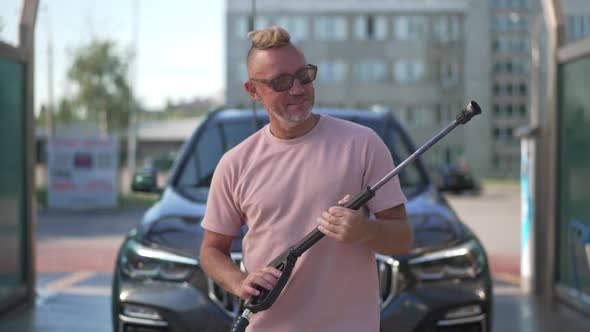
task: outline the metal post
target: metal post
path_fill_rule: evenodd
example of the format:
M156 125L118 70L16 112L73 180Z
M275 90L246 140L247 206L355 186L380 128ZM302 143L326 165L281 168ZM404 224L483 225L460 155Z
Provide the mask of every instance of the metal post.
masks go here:
M29 199L24 199L24 216L27 221L24 231L23 241L26 241L23 247L25 248L26 262L26 267L24 272L24 276L26 283L26 301L30 303L34 300L35 294L36 275L35 270L35 259L36 207L35 200L30 198L34 197L35 189L35 166L36 162L35 143L34 95L35 66L35 28L39 4L39 0L25 0L22 11L20 24L19 43L19 48L23 50L25 55L25 92L25 143L26 147L25 160L26 164L25 179L25 191Z
M133 41L131 65L129 67L129 118L127 141L127 179L131 179L136 169L136 156L138 127L138 113L139 111L135 103L135 95L137 92L136 86L137 82L136 78L138 65L138 47L139 25L139 0L134 0L133 5Z
M539 155L544 157L539 162L539 171L542 176L538 179L542 179L536 189L536 195L539 207L537 218L538 222L545 228L547 238L545 250L535 254L544 256L544 273L543 292L548 298L552 298L554 293L555 269L557 262L556 255L557 229L557 163L558 149L557 144L558 140L557 91L558 69L558 59L557 55L559 47L565 42L565 19L562 5L560 0L543 0L542 3L544 16L548 31L547 46L548 50L547 69L547 95L546 99L547 111L547 125L541 128Z
M534 272L537 267L536 261L537 243L536 230L539 226L535 221L535 208L536 204L535 195L535 184L536 169L535 165L537 159L536 150L538 127L531 126L523 129L518 135L521 137L521 236L520 286L523 293L538 292L535 286L537 277Z
M46 138L46 142L50 142L49 141L53 135L54 129L54 123L53 118L55 107L54 99L54 95L53 64L53 51L52 34L50 13L46 2L43 7L46 16L47 42L47 64L48 68L47 79L48 97L45 117L47 124L46 122L47 133Z
M521 139L521 233L520 285L522 293L539 293L538 280L543 278L539 275L538 253L540 249L540 240L537 235L538 231L542 226L537 222L537 202L535 194L535 189L537 185L537 165L539 158L537 151L540 113L539 90L540 64L539 35L543 17L539 15L534 20L531 30L531 53L532 65L531 76L530 125L519 129L517 134Z

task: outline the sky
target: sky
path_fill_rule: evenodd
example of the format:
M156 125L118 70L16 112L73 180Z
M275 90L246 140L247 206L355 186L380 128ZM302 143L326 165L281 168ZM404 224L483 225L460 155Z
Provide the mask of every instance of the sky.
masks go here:
M149 109L163 108L167 100L178 102L199 97L222 96L225 82L225 0L41 0L37 18L35 75L36 109L47 102L49 93L48 72L48 45L53 45L53 93L55 103L65 94L71 93L72 87L67 85L66 72L72 60L72 54L79 47L87 43L93 38L114 40L122 54L128 52L133 48L133 36L137 35L138 55L136 64L130 76L135 90L142 104ZM20 15L20 0L0 0L0 16L4 26L0 38L13 44L17 39L17 27Z

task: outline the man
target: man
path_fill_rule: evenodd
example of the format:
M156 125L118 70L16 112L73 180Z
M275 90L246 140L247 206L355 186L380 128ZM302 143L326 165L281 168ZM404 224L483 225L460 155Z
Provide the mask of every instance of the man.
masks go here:
M394 165L387 147L371 129L349 122L312 113L316 67L307 63L304 54L291 43L288 32L276 26L251 33L252 45L247 58L249 80L243 84L250 97L263 104L269 117L270 123L224 155L214 174L202 228L206 229L199 259L205 272L225 289L245 300L260 294L257 288L273 289L281 272L267 266L270 261L317 227L328 237L320 241L300 257L285 288L271 308L252 316L248 331L266 331L289 332L294 331L375 332L379 331L378 282L375 263L375 252L386 254L402 254L408 251L412 242L412 231L407 219L404 206L406 199L401 190L397 177L382 187L367 205L368 210L375 214L375 219L370 219L365 209L353 210L333 205L346 202L354 194L375 183L393 169ZM243 224L249 227L242 243L246 272L240 271L229 258L231 243Z

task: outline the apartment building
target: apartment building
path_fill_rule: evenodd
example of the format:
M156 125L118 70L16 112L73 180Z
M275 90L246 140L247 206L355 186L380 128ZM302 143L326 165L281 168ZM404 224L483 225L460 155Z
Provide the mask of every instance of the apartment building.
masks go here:
M318 65L319 69L316 85L316 106L359 108L389 107L407 128L417 144L421 144L453 119L459 110L470 100L478 101L486 113L465 127L455 131L423 157L430 163L467 161L477 176L489 176L492 171L492 148L491 105L492 81L490 75L491 53L489 7L487 1L461 0L369 0L364 1L344 0L303 0L292 2L256 0L255 29L278 24L289 30L293 40L305 53L309 62ZM252 0L227 0L227 49L226 104L235 107L251 107L251 101L241 86L247 78L245 57L250 44L247 38L252 12Z
M497 177L517 177L519 173L521 155L519 138L515 136L516 129L529 123L529 93L531 65L531 39L530 29L534 17L533 13L540 13L540 2L536 0L490 0L491 38L492 61L491 65L492 79L492 102L491 115L492 145L490 151L492 155L491 175Z
M590 1L586 0L563 0L564 11L567 18L567 39L570 41L577 41L581 39L590 38Z

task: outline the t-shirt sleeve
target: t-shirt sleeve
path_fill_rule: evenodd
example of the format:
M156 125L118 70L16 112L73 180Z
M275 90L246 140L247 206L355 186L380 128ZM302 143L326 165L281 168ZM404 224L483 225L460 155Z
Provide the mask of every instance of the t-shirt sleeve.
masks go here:
M243 216L240 210L234 194L234 189L236 177L232 169L231 161L226 153L221 159L213 175L209 193L204 217L201 225L204 229L229 236L234 236L238 234L240 228L243 224Z
M367 142L366 152L366 167L363 182L364 187L375 185L378 182L395 168L395 165L391 153L385 144L377 134L372 131ZM376 192L375 197L368 202L367 206L372 213L377 213L399 205L406 203L407 200L401 188L400 184L399 177L395 176L380 188Z

